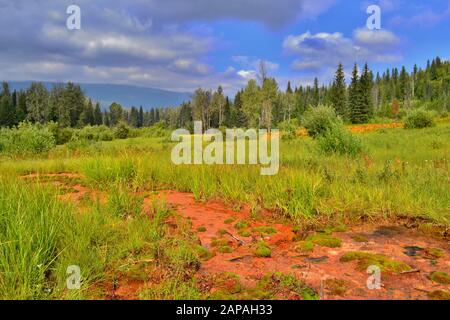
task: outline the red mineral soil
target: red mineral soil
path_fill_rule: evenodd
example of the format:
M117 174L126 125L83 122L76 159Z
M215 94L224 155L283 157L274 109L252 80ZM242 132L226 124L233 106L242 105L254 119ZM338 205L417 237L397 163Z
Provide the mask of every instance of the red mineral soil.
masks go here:
M211 201L204 203L197 203L191 194L169 191L161 192L158 197L165 200L169 206L174 207L178 213L192 222L192 229L197 233L202 245L216 255L203 263L198 273L199 277L229 272L239 275L242 285L252 287L264 274L276 272L293 274L320 293L322 299L427 299L427 293L437 290L448 290L450 286L432 282L429 278L430 272L439 271L450 273L449 243L443 239L435 238L401 226L368 225L356 227L350 227L344 232L334 232L333 236L342 240L342 247L330 248L315 245L313 251L306 255L296 252L295 235L291 226L274 222L270 215L264 215L257 221L252 219L248 207L236 212L228 208L221 201ZM381 273L381 289L369 290L366 283L369 276L366 271L357 268L357 262L340 262L342 254L353 251L361 251L376 254L382 254L396 261L403 262L411 266L412 272L398 274L386 272ZM253 249L254 243L262 239L251 230L261 226L270 226L276 229L278 233L262 238L272 248L271 257L265 258L255 257ZM345 294L338 296L328 291L324 283L328 279L345 280L347 289ZM414 248L409 256L405 247L437 248L442 250L443 256L437 259L430 258L424 250L415 252ZM248 229L253 235L249 237L240 237L234 225L239 220L246 220L250 225ZM232 253L219 253L212 240L225 238L233 249ZM365 237L365 243L358 242L353 239L357 235ZM235 220L230 224L224 223L231 218ZM204 232L197 231L205 228ZM227 230L226 234L221 230Z

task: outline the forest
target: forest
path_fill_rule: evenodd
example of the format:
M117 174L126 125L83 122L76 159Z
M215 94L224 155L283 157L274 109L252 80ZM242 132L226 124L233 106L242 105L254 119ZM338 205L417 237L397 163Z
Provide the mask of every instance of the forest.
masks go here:
M388 69L381 74L372 72L366 63L361 70L354 64L350 80L345 78L343 65L339 64L331 84L320 84L316 77L312 85L294 85L289 81L286 90L281 90L275 78L268 76L267 69L263 61L259 66L258 79L249 80L246 86L237 92L234 97L227 97L221 86L215 90L198 88L193 94L191 101L187 101L180 106L165 108L153 108L147 111L141 106L126 108L117 103L113 103L105 109L84 95L79 85L71 83L55 85L49 92L42 83L34 83L25 91L11 91L7 82L3 83L0 98L0 127L13 127L24 121L43 124L53 122L62 128L81 128L85 126L103 126L113 127L122 122L134 128L147 127L160 123L169 128L187 128L192 130L194 120L198 120L204 123L205 128L235 127L274 128L287 121L300 118L308 108L330 105L345 122L356 124L370 123L380 118L398 119L403 117L408 110L423 108L446 114L450 105L450 61L443 61L438 57L427 63L425 68L418 68L416 64L410 72L405 67Z

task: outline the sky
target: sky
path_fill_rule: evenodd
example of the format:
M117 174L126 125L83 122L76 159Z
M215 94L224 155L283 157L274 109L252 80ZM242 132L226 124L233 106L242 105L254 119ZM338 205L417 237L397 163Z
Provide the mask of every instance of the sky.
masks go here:
M259 61L265 60L269 76L275 77L283 90L290 79L293 86L311 84L316 76L321 83L329 84L339 62L343 63L348 76L354 63L361 65L366 62L375 71L382 71L389 67L405 65L410 71L416 62L419 67L426 65L427 60L439 56L444 59L450 59L450 0L226 0L94 0L0 0L0 80L69 81L91 83L129 84L177 91L190 92L200 87L213 89L221 85L230 95L256 77ZM78 5L81 10L81 30L69 30L66 25L68 5ZM365 24L370 15L366 11L369 5L378 5L381 10L381 30L369 30Z

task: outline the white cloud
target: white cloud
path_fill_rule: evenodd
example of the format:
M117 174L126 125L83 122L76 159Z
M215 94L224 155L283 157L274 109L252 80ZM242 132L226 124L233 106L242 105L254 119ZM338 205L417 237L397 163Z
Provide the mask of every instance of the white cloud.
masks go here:
M386 30L371 30L364 28L359 28L354 31L353 35L356 43L361 45L372 46L380 46L395 45L399 43L399 40L397 36L391 32Z
M344 64L351 65L354 63L371 62L385 62L399 60L400 56L397 52L398 39L394 34L388 31L381 31L377 30L373 31L358 29L354 31L353 38L347 38L340 32L330 33L325 32L314 34L308 32L298 35L290 35L284 40L283 47L286 52L299 57L292 64L293 70L313 71L317 71L335 67L340 62Z
M243 78L247 80L254 79L256 78L256 71L252 70L241 70L237 72L238 75Z

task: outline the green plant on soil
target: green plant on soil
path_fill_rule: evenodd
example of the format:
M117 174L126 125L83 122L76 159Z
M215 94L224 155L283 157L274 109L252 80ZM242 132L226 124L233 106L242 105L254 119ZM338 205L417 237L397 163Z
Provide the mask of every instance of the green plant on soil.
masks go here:
M249 227L249 223L247 221L243 220L242 220L238 222L237 222L234 227L236 228L234 229L241 230Z
M278 273L271 274L266 274L257 284L253 291L248 292L257 299L264 299L287 298L292 298L293 295L304 300L318 300L319 298L318 294L313 289L309 287L303 282L297 279L294 275Z
M306 240L320 246L332 248L341 247L342 243L342 240L333 236L325 234L314 234L316 235L309 236Z
M444 251L442 249L434 248L428 248L425 250L425 254L431 258L438 259L443 257L444 255Z
M435 282L442 284L450 284L450 277L447 273L438 271L436 272L432 272L430 275L430 279Z
M205 226L201 226L197 228L197 232L198 232L202 233L207 231L206 227Z
M250 237L252 235L248 230L244 229L243 230L239 230L238 233L239 236L246 237Z
M278 232L277 231L275 228L267 226L263 226L255 228L254 227L253 232L254 232L262 236L267 236L272 235Z
M197 251L199 258L203 261L204 261L208 260L214 256L214 254L208 250L208 249L204 247L199 245L198 247L197 245Z
M341 263L342 262L358 261L358 268L361 270L366 270L369 266L374 265L379 267L383 271L395 273L399 273L411 270L411 266L401 262L393 260L383 255L379 254L375 254L363 252L348 252L343 255L340 259Z
M260 257L270 257L272 252L270 247L263 241L259 241L255 244L254 248L254 252L255 256Z
M434 300L450 300L450 292L443 290L438 290L430 292L428 294L429 299Z
M240 277L233 273L227 272L211 275L207 282L211 282L209 290L211 289L215 289L213 293L207 293L206 296L207 299L216 300L227 300L240 297L238 294L242 292L243 288L240 281Z
M197 300L201 299L201 294L198 289L195 281L193 280L186 281L181 278L172 278L174 279L169 279L158 284L154 284L142 290L139 294L139 299L144 300Z
M312 252L314 248L314 245L312 241L298 241L295 247L295 251L296 251L302 254L308 254Z
M344 280L338 279L329 279L325 280L324 285L324 286L326 290L328 290L331 295L344 296L347 290L348 286L348 282Z
M351 238L356 242L360 242L362 243L369 242L369 238L368 240L367 236L360 234L356 234L358 235L355 235Z
M225 220L224 223L227 224L231 224L236 220L233 218L229 218Z
M218 248L218 251L221 253L231 253L233 252L233 248L231 246L225 245L227 246L222 246Z

